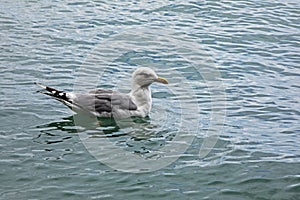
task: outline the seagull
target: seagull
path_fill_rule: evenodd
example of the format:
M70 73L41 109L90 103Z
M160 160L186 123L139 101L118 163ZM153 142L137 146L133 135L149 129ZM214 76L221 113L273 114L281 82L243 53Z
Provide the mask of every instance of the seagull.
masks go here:
M155 71L150 68L146 67L139 67L133 72L132 77L132 84L131 91L127 94L121 93L116 91L104 89L96 89L88 91L84 93L72 92L66 92L55 89L51 87L46 86L36 82L34 83L44 89L46 91L38 91L41 93L48 95L61 102L67 106L75 112L81 114L86 114L91 115L95 117L99 117L120 119L132 117L141 117L143 118L149 115L152 105L152 101L150 85L155 82L159 83L168 84L167 79L158 76Z

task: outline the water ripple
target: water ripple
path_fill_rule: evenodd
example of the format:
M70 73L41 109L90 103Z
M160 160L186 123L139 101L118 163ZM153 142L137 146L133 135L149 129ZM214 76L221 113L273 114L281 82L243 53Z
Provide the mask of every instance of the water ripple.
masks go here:
M234 199L297 199L299 191L300 129L299 68L300 38L299 14L300 4L296 1L212 1L144 1L112 2L82 0L78 1L1 1L0 8L0 98L1 120L0 147L2 154L1 181L6 183L0 191L0 198L9 199L71 198L76 199L88 198L92 199L109 198L119 199L166 198L196 199L200 198L215 199L223 198ZM138 124L136 129L118 127L110 121L105 121L105 126L87 130L75 124L71 111L54 101L35 93L34 80L69 91L72 90L76 76L86 77L90 74L98 74L103 68L108 66L98 85L127 92L130 86L128 79L135 66L147 65L157 68L158 72L170 80L170 87L178 88L177 94L157 86L153 86L154 103L152 117ZM85 149L76 133L86 130L91 137L108 137L115 145L145 157L157 151L173 139L180 124L180 102L190 105L199 104L199 112L193 116L201 118L198 134L188 150L174 163L164 169L144 175L124 174L108 168L95 160ZM198 152L209 133L215 133L221 130L209 130L213 101L216 109L221 109L225 102L227 112L222 132L213 150L204 159L199 159ZM220 71L227 98L212 98L209 84L204 78L214 66ZM111 63L104 63L103 58L113 56L122 46L103 45L111 38L141 47L124 53ZM175 72L183 77L196 94L194 99L187 94ZM190 52L167 40L171 38L175 41L184 41L190 44ZM197 60L200 73L185 59L187 55ZM138 31L142 28L150 32L140 37ZM163 33L168 33L169 38L162 39ZM137 37L133 37L132 30L137 30ZM97 48L102 45L104 50L97 52ZM166 115L169 120L161 123ZM82 82L83 86L89 87L88 83Z

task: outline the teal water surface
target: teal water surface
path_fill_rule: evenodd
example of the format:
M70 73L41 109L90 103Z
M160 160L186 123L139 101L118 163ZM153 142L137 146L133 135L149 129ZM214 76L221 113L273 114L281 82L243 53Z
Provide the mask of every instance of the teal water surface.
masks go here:
M279 1L264 0L192 1L85 1L10 1L0 0L0 88L1 115L0 127L1 169L0 173L1 181L0 199L299 199L300 189L300 86L300 4L297 0ZM134 126L122 126L117 122L107 119L88 129L76 123L76 115L60 103L36 92L38 88L32 83L36 81L68 91L94 88L96 86L126 92L130 90L130 79L132 71L139 66L149 66L155 69L159 75L166 77L171 83L167 86L153 84L153 107L151 115L145 119L135 119ZM191 143L181 142L188 147L186 151L173 155L178 158L164 167L150 172L130 173L107 166L90 153L79 136L82 132L93 138L106 138L116 146L142 158L148 157L172 142L179 131L188 138L190 129L198 131ZM200 158L198 153L209 134L217 136L218 140L207 156ZM221 88L225 95L221 97L211 90ZM109 161L116 156L113 151L104 155ZM221 111L221 115L214 119L213 113ZM213 127L215 119L219 119L216 128ZM184 110L190 112L186 117Z

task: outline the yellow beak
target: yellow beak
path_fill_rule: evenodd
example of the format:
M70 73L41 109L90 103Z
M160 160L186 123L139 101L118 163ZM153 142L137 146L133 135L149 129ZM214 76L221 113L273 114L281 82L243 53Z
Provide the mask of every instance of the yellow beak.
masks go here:
M168 83L167 79L160 77L159 76L156 80L156 82L163 83L164 84L168 84Z

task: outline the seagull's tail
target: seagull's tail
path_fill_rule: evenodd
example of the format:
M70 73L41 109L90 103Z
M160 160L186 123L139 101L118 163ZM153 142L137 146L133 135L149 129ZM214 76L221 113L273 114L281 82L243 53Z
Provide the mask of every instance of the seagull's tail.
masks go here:
M38 91L36 92L40 92L40 93L48 95L55 98L56 99L65 103L70 101L68 97L67 98L67 94L66 92L55 89L41 84L36 82L33 83L35 84L47 91L48 92L42 91Z

